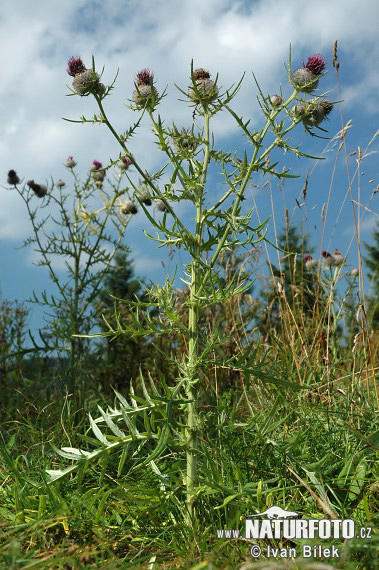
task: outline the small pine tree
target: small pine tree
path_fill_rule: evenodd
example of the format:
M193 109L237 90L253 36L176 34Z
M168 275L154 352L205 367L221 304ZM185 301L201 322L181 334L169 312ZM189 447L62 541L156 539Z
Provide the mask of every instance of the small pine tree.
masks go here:
M312 317L317 309L315 289L316 283L312 273L306 271L303 259L304 255L311 253L312 249L308 247L308 236L303 236L297 227L292 227L287 224L278 236L278 247L286 252L282 255L280 268L271 265L271 274L269 278L270 286L265 288L261 294L263 310L257 321L257 325L264 338L270 331L283 332L283 316L286 311L287 302L292 314L299 318L299 323L307 317Z
M128 305L121 300L134 301L138 298L142 300L143 296L142 285L134 276L133 264L125 251L116 253L114 260L114 265L104 279L104 285L99 295L96 306L99 317L99 325L103 331L107 330L103 317L109 323L116 324L115 319L116 312L120 317L120 321L128 321ZM114 339L106 339L106 356L100 368L100 377L102 385L106 389L111 386L120 389L129 386L130 380L138 379L139 367L143 365L147 357L147 342L146 337L137 337L131 338L124 334ZM104 353L104 341L99 347L99 353Z
M134 278L134 270L128 254L124 250L116 253L114 260L115 264L110 270L104 280L104 284L99 296L99 301L106 307L111 309L114 305L114 300L111 296L125 300L134 300L142 297L142 287L139 281Z

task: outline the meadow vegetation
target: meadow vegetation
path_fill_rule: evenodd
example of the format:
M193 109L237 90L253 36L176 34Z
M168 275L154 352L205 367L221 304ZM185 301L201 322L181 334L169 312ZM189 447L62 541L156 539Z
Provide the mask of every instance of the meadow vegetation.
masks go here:
M308 223L307 187L313 174L296 181L304 223L298 224L286 208L280 217L274 207L276 185L285 193L287 179L297 174L282 168L280 161L284 151L309 162L317 158L301 153L301 137L326 137L325 120L337 105L314 91L321 86L326 65L322 56L312 55L304 66L294 70L290 56L286 93L265 96L257 85L264 126L257 131L231 107L240 83L223 92L207 70L191 68L190 86L179 93L193 109L192 129L169 125L158 113L161 98L149 69L138 72L130 102L138 121L119 135L106 115L106 99L113 86L103 86L94 61L88 70L80 58L71 58L67 72L73 77L72 95L95 98L100 111L91 120L83 116L77 121L111 129L120 151L106 167L95 160L84 180L80 179L72 156L65 162L70 182L57 181L49 187L30 181L23 185L14 170L8 174L9 189L23 198L33 234L24 244L37 249L42 267L53 282L56 294L33 294L31 301L46 307L46 325L37 339L27 334L27 305L3 300L0 306L0 394L2 421L0 435L0 568L186 568L190 569L313 568L375 569L379 543L378 420L378 353L379 231L374 231L372 243L362 244L359 229L363 212L355 203L355 177L370 149L358 149L353 172L351 166L348 123L335 135L334 160L345 157L350 183L347 190L354 212L359 259L352 266L348 251L328 253L319 242L317 253ZM219 538L216 531L239 528L242 537L245 517L275 505L300 514L303 519L353 519L357 527L371 527L371 539L324 539L323 546L339 546L339 559L305 559L300 555L302 543L320 544L320 540ZM174 251L185 250L189 257L182 289L169 274L164 284L141 282L135 274L127 241L128 225L135 215L145 215L155 233L145 236ZM129 150L129 140L148 117L157 146L164 159L158 172L148 173ZM212 119L220 112L229 113L247 142L243 153L222 151L212 136ZM297 547L297 560L252 559L251 542L274 548ZM273 206L271 219L261 219L255 191L264 174L264 189ZM217 191L208 188L211 168L221 176ZM176 212L184 200L192 214L191 222ZM268 243L267 225L274 224L275 243ZM326 227L327 205L319 218ZM333 65L338 76L337 45Z

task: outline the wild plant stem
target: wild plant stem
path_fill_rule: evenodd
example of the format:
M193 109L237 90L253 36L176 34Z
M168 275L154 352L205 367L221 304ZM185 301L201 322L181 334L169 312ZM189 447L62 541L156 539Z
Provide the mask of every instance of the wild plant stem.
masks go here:
M186 438L187 448L186 462L187 466L187 478L186 483L188 516L192 522L195 515L194 503L195 499L194 495L197 482L197 462L196 458L197 452L199 422L198 411L198 386L199 380L198 376L199 334L199 299L198 294L201 281L201 270L198 262L202 254L203 213L202 206L210 153L210 140L209 115L204 105L205 131L205 146L200 188L196 200L196 219L195 242L192 258L191 269L190 301L189 310L189 334L188 375L187 396L189 401L187 411L187 434Z

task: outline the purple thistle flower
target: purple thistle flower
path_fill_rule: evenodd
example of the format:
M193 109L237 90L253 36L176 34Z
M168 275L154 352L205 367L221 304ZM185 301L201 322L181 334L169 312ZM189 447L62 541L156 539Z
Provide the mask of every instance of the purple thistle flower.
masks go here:
M151 73L149 69L146 68L137 73L136 78L136 82L138 86L147 85L151 86L150 85L152 80L154 76L152 72Z
M85 72L86 68L83 62L80 57L80 56L76 57L71 57L68 61L68 65L67 72L70 76L74 77L79 74Z
M71 168L75 167L77 163L76 162L73 158L73 156L69 156L66 161L65 165L66 167Z
M94 165L95 169L101 169L102 167L102 163L96 160L93 161L93 167Z
M132 163L131 159L129 157L125 157L117 163L117 165L120 169L124 171L127 170Z
M309 57L309 58L306 65L304 67L313 72L314 75L317 76L321 74L324 70L326 65L326 61L324 57L322 55L318 54L314 54Z

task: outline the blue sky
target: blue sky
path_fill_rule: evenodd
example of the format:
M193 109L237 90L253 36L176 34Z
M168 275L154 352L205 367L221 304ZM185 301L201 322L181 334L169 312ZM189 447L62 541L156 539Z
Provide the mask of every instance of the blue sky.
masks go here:
M281 190L273 180L272 195L277 227L283 227L285 208L295 224L307 218L312 243L318 256L321 249L348 251L348 260L352 267L358 264L351 200L345 158L342 152L336 161L336 150L340 142L337 133L351 120L346 139L348 154L365 149L379 127L377 96L379 89L377 23L379 19L379 5L376 0L334 2L323 0L316 2L269 0L245 1L205 0L105 1L67 0L63 2L48 0L31 3L27 0L3 0L0 7L1 66L0 99L0 122L4 131L0 143L1 182L0 187L0 284L3 298L25 300L33 291L52 290L44 268L33 266L36 256L31 249L17 250L31 230L25 207L17 193L6 188L7 171L13 167L21 177L41 182L68 178L64 163L70 154L78 161L78 173L84 177L93 160L107 161L118 156L120 149L105 127L66 123L61 117L76 119L83 114L89 117L97 110L91 98L67 97L70 78L66 72L68 57L79 54L89 67L93 54L99 69L105 66L103 81L110 84L118 68L119 74L115 89L105 102L107 113L119 131L125 130L137 117L123 105L132 95L135 73L146 66L153 71L158 92L168 86L168 94L158 109L169 125L174 121L179 128L192 125L192 109L178 99L182 98L173 83L187 89L191 64L209 69L223 87L228 87L246 73L242 87L233 104L234 109L255 127L263 125L252 71L265 94L291 93L285 69L291 43L293 67L300 67L312 53L322 53L327 59L328 73L322 80L322 91L330 91L328 98L337 101L336 74L331 65L334 41L338 39L339 75L343 118L337 105L326 124L331 141L311 138L300 127L291 139L306 152L325 156L326 160L317 163L280 156L280 166L287 165L301 178L288 181ZM370 241L378 215L379 193L371 197L378 183L377 162L378 138L372 142L357 174L356 154L348 157L354 200L362 204L360 233L362 241ZM148 241L141 230L150 228L140 212L129 225L127 237L138 276L163 281L167 268L183 262L183 256L177 256L169 264L167 253ZM142 167L152 172L164 164L145 120L130 146ZM223 113L216 119L213 126L216 144L225 150L244 149L244 143L235 124ZM268 186L253 190L261 220L272 214ZM310 173L306 210L297 208L296 197L301 202L301 191L308 169ZM41 312L33 307L30 322L32 330L41 325ZM321 221L321 211L332 187L325 226ZM179 214L188 220L191 216L186 204L180 204ZM271 248L270 255L274 262L277 255ZM273 237L273 223L271 219L269 234ZM216 177L210 177L209 184L215 183Z

